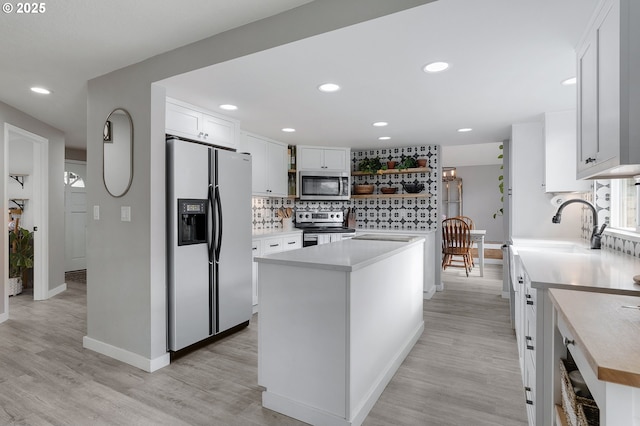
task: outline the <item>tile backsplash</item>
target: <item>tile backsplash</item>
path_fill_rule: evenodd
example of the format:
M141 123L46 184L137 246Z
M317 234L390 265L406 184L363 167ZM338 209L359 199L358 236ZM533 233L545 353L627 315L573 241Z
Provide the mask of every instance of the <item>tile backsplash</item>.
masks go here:
M427 167L432 168L430 173L389 174L372 176L353 176L353 183L369 183L375 185L375 194L381 186L391 186L398 187L398 193L402 193L401 183L422 183L426 186L424 192L432 195L426 198L411 197L405 198L372 198L333 202L311 201L303 201L286 198L253 197L252 210L253 229L258 230L283 227L276 213L280 207L291 207L295 210L311 211L356 209L356 226L360 228L411 230L429 230L436 229L438 222L438 206L440 198L440 147L436 145L419 146L352 151L352 170L356 170L358 162L365 158L379 156L382 161L400 161L403 157L411 156L417 159L427 159Z

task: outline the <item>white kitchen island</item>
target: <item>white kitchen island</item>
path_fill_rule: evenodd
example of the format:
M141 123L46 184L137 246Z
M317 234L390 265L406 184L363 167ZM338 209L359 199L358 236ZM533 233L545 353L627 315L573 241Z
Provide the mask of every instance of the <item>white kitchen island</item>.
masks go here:
M392 377L423 331L423 287L424 237L405 236L397 241L383 241L364 239L351 239L257 258L260 289L258 383L264 387L262 406L314 425L360 425Z

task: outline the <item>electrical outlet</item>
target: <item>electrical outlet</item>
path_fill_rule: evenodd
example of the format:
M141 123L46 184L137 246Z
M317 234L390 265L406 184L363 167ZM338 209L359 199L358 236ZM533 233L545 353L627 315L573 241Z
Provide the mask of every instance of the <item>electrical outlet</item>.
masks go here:
M129 206L121 206L121 221L126 222L131 222L131 207Z
M99 220L100 218L100 209L99 205L94 205L93 208L93 219L95 220Z

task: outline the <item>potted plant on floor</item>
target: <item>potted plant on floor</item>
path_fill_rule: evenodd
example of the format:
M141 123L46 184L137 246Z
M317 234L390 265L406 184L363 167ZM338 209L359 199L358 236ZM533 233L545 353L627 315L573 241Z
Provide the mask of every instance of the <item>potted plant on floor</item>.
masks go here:
M10 246L9 255L9 296L20 294L23 288L23 279L26 279L26 273L34 264L33 241L33 233L23 228L10 232L9 239Z

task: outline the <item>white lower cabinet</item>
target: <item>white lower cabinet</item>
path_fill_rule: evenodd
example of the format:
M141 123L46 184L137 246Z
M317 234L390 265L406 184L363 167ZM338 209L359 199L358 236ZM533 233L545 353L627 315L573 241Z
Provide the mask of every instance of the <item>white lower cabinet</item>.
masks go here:
M286 234L280 233L268 234L260 236L254 236L252 242L252 259L254 259L252 266L252 281L253 299L254 312L257 312L259 283L258 282L258 264L254 258L265 255L302 248L302 231L295 231Z

